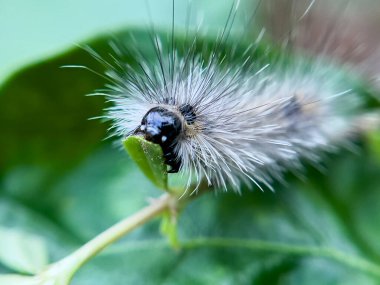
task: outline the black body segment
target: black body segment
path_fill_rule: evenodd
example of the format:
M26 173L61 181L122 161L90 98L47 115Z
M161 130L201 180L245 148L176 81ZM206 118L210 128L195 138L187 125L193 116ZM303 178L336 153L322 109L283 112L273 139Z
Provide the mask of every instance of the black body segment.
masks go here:
M196 115L194 109L191 105L187 104L184 104L180 106L179 110L184 117L187 123L188 124L190 125L194 123L196 119Z

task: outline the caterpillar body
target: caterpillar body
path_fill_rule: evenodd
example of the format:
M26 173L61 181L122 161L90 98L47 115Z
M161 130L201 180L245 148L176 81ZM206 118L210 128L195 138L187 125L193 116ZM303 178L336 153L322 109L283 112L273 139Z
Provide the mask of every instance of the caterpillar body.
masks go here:
M318 165L321 151L329 151L347 142L347 137L351 132L360 113L363 102L354 85L349 83L350 74L324 57L296 57L286 50L260 50L262 34L246 49L241 49L238 44L228 44L233 37L230 32L239 4L235 1L225 25L212 44L199 45L201 41L199 34L186 38L184 47L178 47L173 34L166 42L157 34L150 35L154 59L135 48L124 44L112 44L117 58L113 65L91 50L93 55L109 68L105 75L111 83L105 93L113 104L107 111L106 118L112 120L115 134L123 138L136 134L161 146L169 173L179 172L187 176L186 189L192 187L191 182L196 180L195 191L203 180L219 189L233 189L239 192L242 185L256 185L260 188L264 185L271 189L273 180L281 180L285 170L302 168L301 158L305 158ZM121 60L126 53L136 59L135 64Z

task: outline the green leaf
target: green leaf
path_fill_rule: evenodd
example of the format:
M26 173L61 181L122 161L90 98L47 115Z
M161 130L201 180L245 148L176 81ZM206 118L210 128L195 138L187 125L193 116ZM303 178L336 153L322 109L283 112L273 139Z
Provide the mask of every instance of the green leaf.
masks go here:
M1 262L14 270L25 273L36 273L42 270L47 264L47 250L44 241L40 237L15 229L0 227L0 262Z
M149 180L150 179L159 189L167 190L167 167L164 161L161 147L157 144L154 144L143 139L143 138L136 136L130 136L124 141L124 145L127 151L130 156L139 167Z

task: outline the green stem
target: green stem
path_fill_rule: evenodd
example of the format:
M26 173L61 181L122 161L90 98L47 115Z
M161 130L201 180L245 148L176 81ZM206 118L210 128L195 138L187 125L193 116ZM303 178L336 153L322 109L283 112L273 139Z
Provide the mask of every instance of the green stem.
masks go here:
M380 277L380 265L361 257L346 253L336 249L324 246L293 245L277 242L273 242L250 239L228 238L198 238L190 240L181 241L181 248L190 250L200 248L220 248L243 249L253 251L292 255L318 257L327 258L361 271L375 276ZM151 241L146 241L142 242L129 242L112 248L104 253L107 254L113 254L114 252L121 253L123 250L127 252L134 250L152 250L152 248L168 248L168 244L163 242Z
M254 251L304 256L319 257L327 258L338 262L342 264L375 276L380 277L380 265L358 256L352 255L336 249L324 246L318 247L319 246L293 245L277 242L273 242L250 239L218 238L197 238L191 240L181 241L181 248L184 249L211 248L220 248L243 249ZM134 250L150 250L153 248L168 248L168 244L163 242L149 241L142 242L129 242L112 248L104 253L107 254L113 254L114 252L121 253L123 250L127 252Z
M133 215L119 222L106 230L88 242L76 251L60 261L54 264L46 271L45 275L49 276L56 275L54 276L61 275L62 281L58 284L68 284L76 271L89 260L105 248L136 228L143 224L170 208L175 199L168 194L164 194L153 202Z
M346 265L371 274L380 278L380 265L371 262L363 258L356 256L354 256L332 248L324 247L301 246L284 244L282 243L268 242L256 240L233 239L219 238L198 238L200 239L191 240L182 244L183 247L189 249L204 247L240 248L252 250L280 253L298 255L318 256L332 259Z

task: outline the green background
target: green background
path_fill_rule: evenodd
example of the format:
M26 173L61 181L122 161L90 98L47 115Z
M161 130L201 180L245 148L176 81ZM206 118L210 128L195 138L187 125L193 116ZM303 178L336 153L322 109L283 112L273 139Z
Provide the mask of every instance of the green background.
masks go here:
M146 205L148 198L160 196L160 191L146 179L125 153L113 146L111 140L103 141L109 125L88 118L100 115L105 106L103 98L83 96L104 84L99 77L84 70L59 68L64 64L83 64L99 70L100 66L85 52L74 45L78 43L87 43L100 52L106 53L109 35L118 35L115 30L143 32L146 20L146 6L141 1L22 1L0 0L0 127L0 273L34 272L44 265L46 257L51 262L60 259L111 225ZM355 139L356 152L342 150L338 153L326 156L321 171L306 166L304 181L287 174L288 185L274 185L276 193L243 190L242 196L235 193L209 193L196 199L181 214L179 222L179 236L184 246L182 250L173 250L159 232L159 219L147 224L108 249L83 267L73 279L74 285L147 284L379 284L380 242L380 144L379 135L375 133ZM217 4L213 1L200 8L215 27L224 22L230 4ZM155 25L164 29L170 24L170 1L152 3ZM178 5L178 17L181 22L187 5Z

